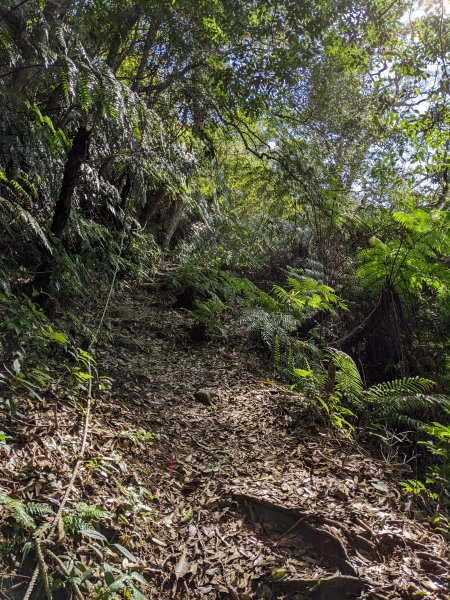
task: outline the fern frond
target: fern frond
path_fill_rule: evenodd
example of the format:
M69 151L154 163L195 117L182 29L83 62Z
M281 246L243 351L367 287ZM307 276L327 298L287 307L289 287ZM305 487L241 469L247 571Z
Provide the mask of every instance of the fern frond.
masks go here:
M44 503L40 503L30 502L26 504L25 503L24 507L27 513L31 516L36 516L40 517L48 515L54 512L50 505Z
M245 311L241 321L246 327L247 331L257 331L260 335L265 345L272 351L274 346L275 336L278 336L278 343L281 345L285 344L288 336L296 330L298 326L298 321L291 315L287 313L277 312L267 312L261 309L250 309Z
M299 316L303 313L305 305L307 299L304 297L298 297L298 292L292 289L291 290L287 290L282 287L278 285L274 285L272 289L279 303L288 307Z
M26 506L19 500L10 497L3 493L0 493L0 504L4 504L6 507L10 516L15 520L17 524L30 531L34 531L36 528L36 523L27 511Z
M427 395L418 393L416 394L400 396L395 394L385 397L383 403L377 405L374 418L382 421L388 425L392 425L396 426L400 425L412 429L421 429L425 430L429 424L413 416L414 414L423 413L428 410L436 408L444 408L450 406L450 397L443 395Z
M74 515L68 514L63 515L63 520L65 528L69 533L74 534L80 534L84 530L89 529L89 524L86 520L81 517Z
M88 520L97 520L109 518L113 515L108 511L102 507L97 505L90 505L84 502L80 502L73 505L71 510L72 510L74 514L81 518Z
M435 382L431 380L417 376L415 377L407 377L379 384L372 387L368 390L366 398L370 402L382 401L391 395L408 394L416 394L418 395L430 390L435 386Z
M307 355L313 358L317 359L321 358L322 354L322 350L314 343L310 341L296 339L292 339L291 343L292 347L295 351L301 352L302 354Z
M289 276L296 279L300 279L306 277L315 281L319 284L323 283L325 278L323 264L316 260L310 258L305 260L305 264L301 269L288 266L286 270L288 275Z
M332 288L324 284L319 283L313 279L303 276L294 276L290 275L287 279L287 290L278 285L273 286L273 291L279 302L290 307L291 310L295 312L300 316L304 316L305 310L314 311L325 311L330 313L334 313L337 306L345 310L346 306L337 296Z
M351 401L357 404L361 404L363 400L364 388L362 380L357 367L353 359L344 352L334 348L328 348L328 354L336 368L335 383L335 390L339 392Z
M92 103L92 97L90 87L90 83L88 75L86 72L81 72L79 77L78 94L77 94L83 111L86 112L90 109L89 108Z
M17 203L14 204L5 198L0 197L0 209L3 208L13 222L15 220L18 222L32 235L38 238L38 239L51 254L53 252L46 235L37 221L27 210L23 208Z

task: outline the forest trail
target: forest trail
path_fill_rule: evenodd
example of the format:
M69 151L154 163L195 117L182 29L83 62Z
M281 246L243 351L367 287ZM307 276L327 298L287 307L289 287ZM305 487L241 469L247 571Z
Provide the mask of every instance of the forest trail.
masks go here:
M227 339L215 334L200 346L192 343L189 332L193 322L184 312L172 309L175 297L166 287L167 272L128 292L119 293L108 315L113 344L99 347L96 355L100 370L113 378L112 398L96 407L92 428L92 453L106 455L115 449L115 432L140 428L153 434L154 446L127 451L125 484L148 489L155 498L149 504L156 510L145 526L130 527L122 539L149 568L142 571L150 583L149 598L247 599L258 598L314 598L337 600L353 597L374 598L448 598L449 573L444 542L427 524L419 523L406 508L406 501L398 482L408 477L408 469L397 455L382 461L373 460L365 449L331 438L320 425L318 411L287 387L271 380L271 364L265 364L235 321ZM105 496L104 484L97 475L84 482L96 502Z
M450 600L450 134L450 0L297 1L293 0L126 0L0 0L0 537L0 600L351 600ZM175 290L200 300L190 312L175 306Z

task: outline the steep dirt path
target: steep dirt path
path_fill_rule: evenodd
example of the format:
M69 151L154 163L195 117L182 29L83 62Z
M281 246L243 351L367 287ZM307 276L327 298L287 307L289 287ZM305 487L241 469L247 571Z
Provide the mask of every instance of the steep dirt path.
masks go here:
M113 379L110 395L95 396L86 452L67 500L68 517L78 504L104 506L112 516L92 524L95 529L82 534L67 521L50 544L57 556L74 556L82 567L92 569L91 582L107 580L104 571L111 563L115 578L144 576L149 585L141 587L148 599L249 600L256 599L311 598L320 600L449 598L449 550L430 526L415 519L398 482L411 475L392 450L385 447L386 461L372 459L368 449L334 438L320 411L280 383L272 380L272 368L254 346L233 315L228 315L228 337L212 336L202 345L193 345L190 334L193 322L185 313L172 309L175 299L167 285L170 269L141 286L117 293L105 322L105 334L95 350L98 372ZM7 435L7 444L0 445L0 491L23 504L38 502L58 511L79 454L84 420L85 392L74 384L63 365L73 368L73 358L60 355L61 378L51 382L39 401L17 388L18 413L14 419L5 418L0 427ZM34 552L20 562L23 544L32 534L23 535L5 506L0 504L0 597L22 599L36 563ZM148 444L147 432L153 433L153 446ZM68 597L64 589L54 600ZM108 539L99 541L96 530ZM44 515L39 523L54 519ZM96 313L91 327L99 321Z
M104 433L104 451L114 447L110 431L141 428L154 434L153 448L131 450L128 465L131 488L146 487L155 497L149 504L156 510L145 527L128 535L127 542L150 566L145 573L150 583L149 598L230 598L244 600L254 598L319 598L337 600L353 597L374 598L447 598L449 578L445 544L427 525L418 523L406 509L406 500L399 490L398 480L407 476L407 468L370 458L364 450L332 439L321 430L315 410L286 387L267 379L271 371L254 350L235 322L227 339L214 337L198 347L189 340L189 317L172 309L174 298L164 287L164 276L117 298L109 321L114 343L99 348L97 354L102 370L115 378L111 402L97 407L94 430L101 448L101 429Z

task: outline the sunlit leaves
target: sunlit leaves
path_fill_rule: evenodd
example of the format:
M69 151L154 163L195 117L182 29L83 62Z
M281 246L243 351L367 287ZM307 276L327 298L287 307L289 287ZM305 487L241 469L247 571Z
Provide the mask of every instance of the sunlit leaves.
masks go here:
M289 306L292 310L301 313L306 309L319 310L323 310L329 312L334 312L336 307L345 309L345 305L337 296L332 288L324 284L320 284L313 279L306 277L287 277L287 289L275 284L273 288L274 294L280 302Z
M445 289L450 281L450 273L445 262L450 250L449 223L448 217L443 211L416 209L409 212L394 211L391 218L401 226L395 236L384 242L374 235L370 240L370 248L361 251L358 256L360 265L357 272L363 287L374 292L378 292L386 285L393 285L397 293L420 295L433 291L438 294Z

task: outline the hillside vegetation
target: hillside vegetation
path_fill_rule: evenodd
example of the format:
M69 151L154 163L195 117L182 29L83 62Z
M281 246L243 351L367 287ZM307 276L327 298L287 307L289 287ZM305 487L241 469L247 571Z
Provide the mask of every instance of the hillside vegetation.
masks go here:
M13 599L218 598L246 599L448 598L450 514L450 255L450 6L447 0L247 0L13 0L0 0L0 568L0 597Z

